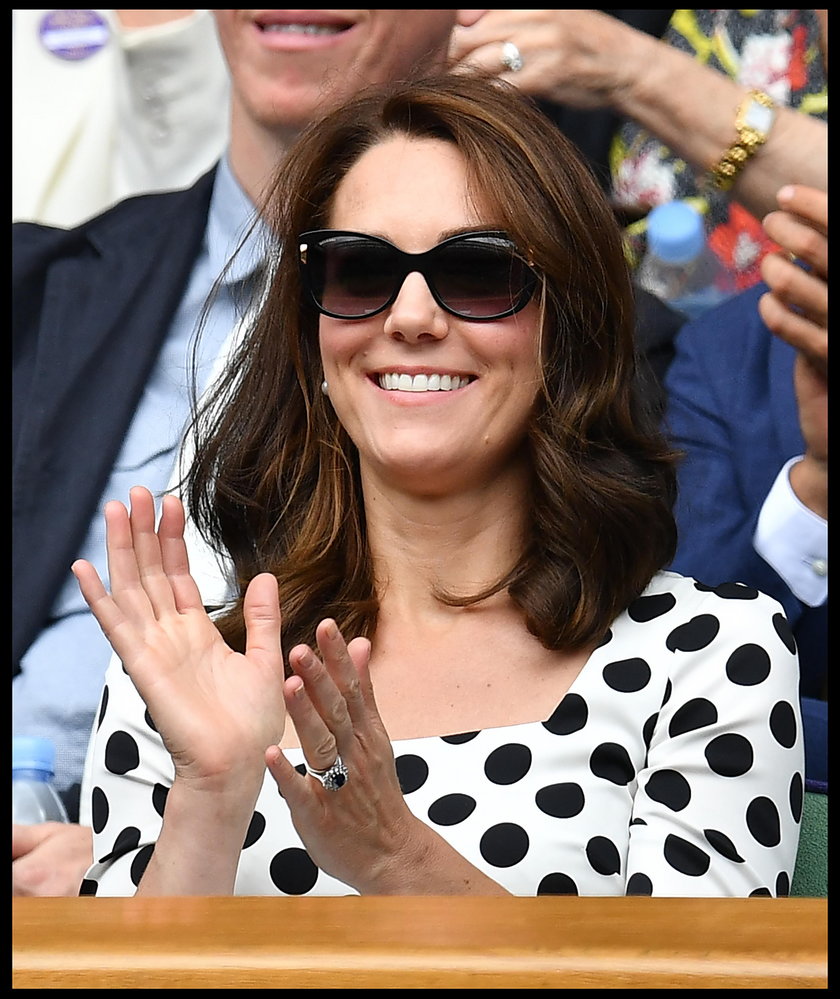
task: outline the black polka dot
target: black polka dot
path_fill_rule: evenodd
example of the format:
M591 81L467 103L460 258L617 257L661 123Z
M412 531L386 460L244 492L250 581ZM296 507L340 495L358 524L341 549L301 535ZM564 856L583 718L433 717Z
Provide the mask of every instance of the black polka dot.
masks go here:
M672 694L673 686L669 677L666 682L662 701L660 707L664 707L668 702Z
M169 788L157 782L152 789L152 804L154 809L159 816L163 817L166 801L168 796Z
M617 785L626 785L635 778L635 769L627 751L623 746L615 743L603 743L596 747L590 757L589 765L592 772L595 776L608 780Z
M537 889L537 895L578 895L578 889L576 884L572 878L565 874L555 872L547 875L542 879Z
M636 872L629 878L626 888L626 895L631 896L641 896L650 897L653 893L653 886L650 878L646 875L640 872Z
M776 806L769 798L761 796L752 800L747 808L746 815L747 826L750 832L757 842L766 847L774 847L780 843L781 837L780 817Z
M672 651L697 651L706 647L713 641L719 632L720 626L718 618L709 614L695 616L689 621L674 629L668 636L666 642L666 648Z
M151 859L154 852L154 844L148 844L139 850L133 859L130 866L130 878L135 887L139 886L141 880Z
M672 593L664 593L640 597L633 601L629 607L627 612L632 621L639 623L648 622L666 613L676 605L676 599Z
M404 795L414 792L424 785L429 776L429 766L423 758L414 754L404 754L396 758L395 765L399 784Z
M752 745L745 737L736 733L729 733L718 736L709 742L704 751L704 755L711 770L724 777L736 777L741 776L750 770L754 761L754 754Z
M586 856L592 868L598 873L606 876L620 873L621 867L620 855L614 843L608 838L601 836L596 836L589 840L586 846Z
M570 692L562 700L548 720L543 723L545 728L554 735L568 735L583 729L588 720L588 707L582 696Z
M642 734L643 740L646 747L649 748L658 719L658 712L651 715L643 725Z
M140 762L138 746L134 738L125 731L118 730L108 738L105 749L104 763L107 770L111 773L123 775L137 768Z
M646 826L647 824L646 820L642 818L638 817L633 817L630 822L630 826L634 826L637 825L642 826Z
M318 869L304 849L293 847L281 851L272 858L269 867L269 872L272 882L278 890L288 895L302 895L313 889L318 877Z
M608 628L602 639L598 643L594 648L599 649L609 644L613 639L613 634L612 630Z
M546 814L559 818L568 818L577 815L582 811L585 801L584 792L579 784L572 782L567 782L547 786L540 789L535 796L537 807Z
M688 782L684 776L676 771L667 769L654 772L649 779L645 787L648 797L664 805L673 811L680 811L688 805L691 799L691 792Z
M98 883L92 879L84 878L82 881L79 892L79 896L96 896L98 889Z
M295 771L302 776L306 776L307 772L307 767L305 763L300 763L294 767Z
M243 845L243 849L249 848L260 839L264 832L266 827L266 821L264 816L260 811L255 811L252 816Z
M144 714L144 722L153 732L157 733L157 729L153 719L147 708Z
M727 582L713 586L695 582L695 586L698 590L706 592L712 592L722 599L743 600L753 600L758 598L759 591L752 587L742 583L736 582Z
M781 701L775 704L770 715L770 727L771 733L778 743L785 748L791 748L795 745L797 736L797 727L796 718L793 706L789 702Z
M101 696L96 726L97 732L100 727L105 717L110 696L109 685L105 685Z
M741 646L732 653L726 664L726 673L731 682L743 686L752 686L763 682L769 674L771 665L770 658L765 649L755 644L750 643Z
M723 832L713 829L704 829L703 832L707 840L716 852L727 859L736 863L744 863L743 858L739 854L734 844Z
M674 713L669 726L669 736L674 737L714 724L718 719L718 711L712 702L704 698L695 698L680 706Z
M487 830L481 838L479 846L481 854L485 861L495 867L504 868L510 867L520 862L528 852L529 844L529 838L525 830L519 825L512 823L500 823Z
M787 872L782 871L777 875L776 882L776 897L789 897L791 884Z
M140 830L132 825L121 830L118 834L114 842L111 852L104 857L100 858L100 862L117 859L137 849L140 842Z
M772 622L775 630L781 640L791 654L795 654L797 649L797 644L788 620L784 614L780 613L773 614Z
M651 673L649 665L644 659L636 657L609 663L605 666L603 672L604 682L612 689L624 693L636 692L645 688L650 681Z
M804 790L803 779L801 773L795 772L791 780L789 788L789 803L793 819L798 824L801 820L804 802Z
M706 873L710 865L710 856L697 846L674 834L669 834L666 838L663 851L666 862L677 871L690 877L700 877Z
M769 888L765 887L760 887L750 892L748 897L772 897L772 893Z
M442 741L454 745L460 745L471 741L476 738L480 731L473 731L471 732L455 734L442 737Z
M532 760L531 750L527 746L517 743L509 743L494 750L488 757L484 766L485 775L492 783L500 785L508 785L516 782L526 775L530 768Z
M93 831L98 834L104 829L107 823L110 811L107 797L99 786L93 788L91 795L91 814Z
M465 820L476 809L476 802L474 798L460 793L453 793L441 797L431 804L428 810L428 818L437 825L448 826L457 824Z

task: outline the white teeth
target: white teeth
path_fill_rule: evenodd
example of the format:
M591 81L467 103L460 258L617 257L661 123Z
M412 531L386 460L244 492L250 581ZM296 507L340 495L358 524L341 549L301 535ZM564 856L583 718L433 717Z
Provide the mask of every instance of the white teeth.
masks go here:
M270 24L263 27L263 31L268 32L290 33L299 34L314 35L335 34L339 33L342 29L335 26L308 24Z
M471 379L467 376L462 376L434 373L429 375L421 374L412 376L405 373L387 373L379 375L378 380L380 387L384 389L410 392L449 391L457 389L468 384Z

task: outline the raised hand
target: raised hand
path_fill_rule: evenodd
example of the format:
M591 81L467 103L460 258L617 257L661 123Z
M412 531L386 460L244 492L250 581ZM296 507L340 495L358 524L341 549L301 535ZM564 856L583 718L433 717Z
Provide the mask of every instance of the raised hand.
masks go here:
M334 621L327 619L319 624L316 634L319 655L307 645L296 646L288 656L294 675L286 684L287 707L308 765L315 770L328 770L339 756L347 770L346 781L336 790L328 790L313 776L299 774L277 746L266 752L267 764L291 810L292 820L313 861L324 871L365 893L416 891L417 858L422 855L432 834L407 809L397 778L391 744L376 707L369 671L370 643L359 637L346 644Z
M188 781L194 790L225 790L244 781L255 796L264 773L265 748L280 741L285 723L279 605L276 580L269 574L258 575L249 585L244 604L248 648L242 655L228 647L203 607L199 591L190 574L184 535L184 510L177 497L165 497L157 531L153 496L140 486L130 492L130 514L120 502L110 502L105 509L110 595L95 570L87 561L77 561L72 568L85 599L140 694L175 764L176 780Z
M800 426L806 449L805 458L791 468L790 482L799 499L814 512L827 519L828 438L828 312L827 193L804 185L786 185L778 194L779 210L766 215L763 224L769 236L783 247L783 252L766 256L762 262L762 276L771 289L759 299L759 312L771 331L798 350L794 378Z
M827 228L828 222L827 193L802 185L787 185L778 194L779 210L770 213L763 219L763 225L769 236L783 248L783 253L770 255L762 261L762 275L771 290L761 298L759 308L765 323L778 335L806 354L818 368L827 368L828 275Z

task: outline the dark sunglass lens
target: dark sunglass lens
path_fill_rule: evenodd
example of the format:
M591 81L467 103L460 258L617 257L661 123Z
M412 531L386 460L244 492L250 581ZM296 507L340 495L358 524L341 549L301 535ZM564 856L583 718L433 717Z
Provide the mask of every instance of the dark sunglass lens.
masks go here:
M393 290L393 257L388 245L355 237L336 236L322 242L311 256L311 282L318 304L327 312L340 317L357 318L376 313L387 302Z
M534 274L525 262L517 256L512 245L507 240L491 237L478 237L454 242L442 248L437 261L436 286L441 298L451 310L466 318L490 318L508 314L523 307L531 296L535 282Z

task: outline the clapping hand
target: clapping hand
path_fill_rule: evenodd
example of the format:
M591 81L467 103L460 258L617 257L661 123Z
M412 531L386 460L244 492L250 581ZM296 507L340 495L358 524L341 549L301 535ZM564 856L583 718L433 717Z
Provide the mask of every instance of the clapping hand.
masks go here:
M105 507L110 594L91 564L80 559L72 567L85 599L145 703L174 763L176 776L196 789L225 789L245 780L256 794L263 777L265 748L281 739L285 723L279 605L276 578L266 573L252 579L243 602L248 645L243 655L229 648L203 607L199 590L190 574L184 535L184 510L178 498L165 496L157 530L153 497L145 487L132 489L129 513L121 502L111 501Z

